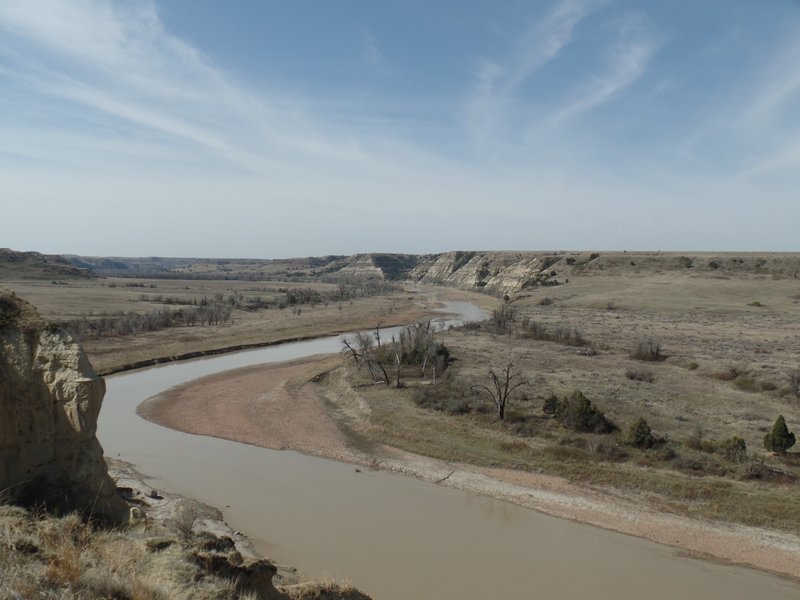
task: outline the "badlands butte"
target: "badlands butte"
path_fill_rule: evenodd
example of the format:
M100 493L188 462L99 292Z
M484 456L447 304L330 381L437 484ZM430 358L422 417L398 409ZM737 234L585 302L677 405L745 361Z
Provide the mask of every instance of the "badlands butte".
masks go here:
M289 449L392 470L502 498L552 514L674 545L694 555L800 579L800 459L787 433L800 431L800 253L537 252L450 252L432 255L369 254L274 260L51 256L0 249L0 285L36 306L46 330L79 341L97 373L108 374L155 363L358 330L370 330L338 354L219 374L184 384L146 402L139 410L144 417L176 429L272 448ZM487 311L488 319L445 331L425 325L443 301L467 301ZM380 336L390 325L409 325L401 334Z

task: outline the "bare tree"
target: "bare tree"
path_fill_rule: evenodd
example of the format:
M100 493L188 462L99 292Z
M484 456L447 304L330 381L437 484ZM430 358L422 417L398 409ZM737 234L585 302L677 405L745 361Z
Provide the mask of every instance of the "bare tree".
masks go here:
M368 334L364 332L355 333L353 340L344 339L342 352L354 360L359 369L366 366L375 381L383 380L389 386L389 377L375 350L374 339ZM378 376L379 371L381 376Z
M504 420L507 405L514 391L519 388L528 384L528 381L524 379L519 379L520 374L514 371L514 366L512 361L508 360L506 366L498 371L493 368L489 370L490 386L479 384L472 385L472 389L485 391L490 396L498 411L499 420Z
M401 378L400 380L402 362L401 358L400 347L397 343L394 336L392 336L392 350L394 358L395 370L395 387L400 388L401 386Z
M432 338L426 344L423 361L421 367L421 372L424 378L426 366L430 363L433 383L435 386L436 380L437 354L437 346Z
M517 313L517 309L511 305L507 300L503 305L493 310L491 322L496 332L501 333L505 332L511 329L512 324L516 319Z

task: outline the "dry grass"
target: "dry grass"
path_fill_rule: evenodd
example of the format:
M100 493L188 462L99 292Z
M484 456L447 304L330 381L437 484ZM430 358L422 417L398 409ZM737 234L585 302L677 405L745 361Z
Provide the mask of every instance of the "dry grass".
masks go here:
M31 600L94 600L99 599L130 600L256 600L259 596L252 592L237 591L236 582L202 571L192 559L192 553L196 548L187 543L148 544L148 541L170 539L160 535L121 530L96 529L73 514L58 518L44 514L31 513L22 508L0 505L0 598ZM288 586L283 597L300 600L322 599L341 600L360 600L367 597L349 586L341 586L331 582Z
M571 284L524 294L512 301L518 313L510 335L474 327L446 333L445 342L456 362L447 381L420 400L420 387L399 390L359 388L358 392L372 409L366 439L449 461L504 467L562 476L572 481L601 488L669 512L800 532L800 463L795 455L777 458L763 449L763 437L779 413L787 416L790 429L797 431L796 398L788 378L800 353L800 315L795 280L745 275L723 279L695 274L688 269L677 273L597 274L577 278ZM560 398L579 389L624 432L636 420L644 416L658 441L652 449L642 450L626 446L622 432L603 436L570 432L540 410L545 398L553 394ZM511 404L505 423L482 411L478 397L469 397L470 385L483 382L487 365L504 363L510 358L532 385ZM523 318L550 328L576 328L592 341L598 353L589 357L573 348L528 335L522 328ZM723 441L737 436L747 440L747 459L742 463L729 459L721 449ZM646 367L630 353L639 340L658 340L646 345L647 356L664 360L652 360ZM747 306L754 294L762 300L762 307ZM554 302L541 305L545 292Z
M341 585L331 581L321 581L323 582L301 584L287 587L283 590L291 600L368 600L368 596L349 585Z
M187 573L175 568L181 558L173 555L155 555L147 553L139 536L119 531L95 530L74 514L60 518L29 513L19 507L2 506L0 512L0 598L72 598L77 599L113 598L136 600L176 598L223 598L227 596L209 592L209 586L199 586L197 595L191 590L192 578L181 582L180 577Z
M399 293L388 296L361 298L350 301L301 305L298 310L273 308L251 311L234 309L231 322L214 326L178 327L117 337L89 338L81 342L95 368L102 373L114 370L124 365L156 358L249 344L259 344L316 336L374 326L378 321L387 325L406 323L423 317L429 312L415 302L416 294ZM279 295L278 289L292 287L335 289L332 284L311 284L229 281L137 280L109 278L105 280L72 280L66 285L54 285L48 282L6 281L1 283L35 305L45 319L53 321L65 321L82 315L133 311L147 313L166 305L140 299L143 293L152 299L156 294L197 300L234 291L246 297L270 297ZM143 283L144 288L125 286L131 283Z

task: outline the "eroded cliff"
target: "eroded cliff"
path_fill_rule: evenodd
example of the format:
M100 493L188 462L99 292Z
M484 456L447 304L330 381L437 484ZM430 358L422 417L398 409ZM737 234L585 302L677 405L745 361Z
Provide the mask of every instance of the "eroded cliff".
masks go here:
M116 486L108 474L101 447L95 436L97 420L105 390L104 380L95 373L80 346L66 333L48 327L29 304L12 294L0 291L0 492L7 500L59 509L75 509L84 513L118 522L124 521L128 514L127 504L116 494Z

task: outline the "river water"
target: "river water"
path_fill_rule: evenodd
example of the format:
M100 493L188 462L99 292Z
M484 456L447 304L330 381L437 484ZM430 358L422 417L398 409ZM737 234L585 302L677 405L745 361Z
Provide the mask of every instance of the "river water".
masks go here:
M98 423L98 435L107 455L131 462L157 488L183 494L220 508L230 525L248 535L260 551L279 562L296 566L314 578L330 577L352 584L380 600L439 599L478 600L496 599L565 599L656 600L724 598L730 600L800 598L800 587L788 581L746 569L724 566L678 556L673 549L628 536L542 514L504 502L382 471L355 472L354 466L292 452L270 450L224 440L182 433L150 423L136 415L136 407L146 399L176 385L209 374L241 367L340 351L340 337L328 337L159 366L107 377L107 393ZM447 303L445 309L460 319L477 320L485 314L468 303Z

